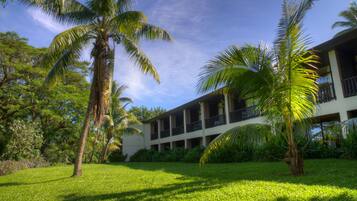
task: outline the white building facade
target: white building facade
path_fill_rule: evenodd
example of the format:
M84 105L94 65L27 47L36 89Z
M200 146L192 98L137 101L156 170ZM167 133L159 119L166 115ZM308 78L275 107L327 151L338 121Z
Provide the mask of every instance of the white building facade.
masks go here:
M220 90L198 98L190 102L171 110L144 123L141 127L143 134L142 136L123 136L123 154L130 156L140 149L146 149L165 150L180 147L188 149L198 146L205 146L220 134L230 129L235 127L253 123L266 123L265 119L255 109L254 102L249 100L241 100L237 94L223 94ZM320 77L318 81L319 87L317 111L312 120L316 129L324 130L324 126L332 122L342 122L357 117L357 29L334 38L313 48L320 57L320 64L318 65Z

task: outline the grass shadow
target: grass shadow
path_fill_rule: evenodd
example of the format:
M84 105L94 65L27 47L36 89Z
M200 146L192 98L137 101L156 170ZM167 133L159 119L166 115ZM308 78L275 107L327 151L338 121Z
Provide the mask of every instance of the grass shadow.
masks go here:
M24 182L14 182L0 183L0 187L6 187L17 186L28 185L45 184L54 182L61 181L72 178L70 177L63 177L59 178L50 180L48 180L37 182L28 182L30 183Z

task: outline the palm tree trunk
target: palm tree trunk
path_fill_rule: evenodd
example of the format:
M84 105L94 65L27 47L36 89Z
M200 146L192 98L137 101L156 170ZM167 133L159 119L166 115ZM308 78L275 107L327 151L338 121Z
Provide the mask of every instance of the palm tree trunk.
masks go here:
M92 150L89 161L89 163L92 163L95 151L96 146L97 144L99 133L99 131L97 131L95 138L94 142L93 140Z
M287 151L286 156L287 157L285 160L289 167L292 174L292 175L296 176L300 176L304 174L304 167L303 158L301 153L299 153L298 148L294 140L292 121L289 117L286 122L286 129L288 137L288 153Z
M109 146L110 140L108 140L103 148L101 156L101 163L105 163L107 159L107 157Z
M86 142L90 126L90 117L92 109L92 89L89 97L90 99L89 100L87 109L83 125L82 131L79 142L78 149L74 166L73 177L80 176L82 175L82 163L84 152Z

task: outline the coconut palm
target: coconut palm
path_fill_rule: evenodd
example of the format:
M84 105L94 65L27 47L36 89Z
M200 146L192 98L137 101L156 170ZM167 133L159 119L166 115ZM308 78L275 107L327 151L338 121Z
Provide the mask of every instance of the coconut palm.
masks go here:
M344 28L346 29L337 34L338 35L349 31L353 29L357 28L357 4L354 0L353 2L351 2L348 9L341 12L340 12L339 16L345 19L343 20L345 21L339 21L335 22L332 26L332 28L337 28L339 27Z
M52 68L48 75L47 83L51 84L64 74L67 68L72 65L81 55L83 49L87 47L91 47L91 51L93 75L88 106L80 139L73 176L80 176L82 160L86 141L90 125L91 114L93 114L94 122L97 127L101 126L109 107L115 50L114 45L122 45L125 50L138 66L142 72L149 74L157 81L159 81L159 76L155 68L145 54L138 46L139 39L147 39L152 40L159 39L168 41L172 39L166 31L156 26L147 23L147 18L142 12L130 10L130 6L131 0L90 0L86 1L72 0L53 1L45 0L20 0L31 6L36 6L41 8L47 13L52 15L61 22L73 25L73 27L57 35L53 40L49 48L49 52L45 57L43 65ZM59 7L58 2L62 2Z
M293 175L303 175L303 162L302 155L298 150L293 133L293 127L294 123L300 122L312 116L315 110L316 95L318 90L316 69L313 65L317 62L318 58L314 53L307 48L308 40L304 35L302 31L302 21L305 14L313 4L313 0L304 0L300 2L292 1L284 1L282 6L283 12L278 28L278 35L272 50L262 45L256 46L247 45L241 48L234 46L225 51L209 62L204 68L200 76L200 80L198 86L200 92L206 92L226 85L226 91L238 91L241 97L247 99L251 98L255 100L258 108L273 125L284 124L285 136L287 140L288 148L286 156L286 160ZM213 149L220 147L213 143Z
M140 123L136 117L136 116L131 113L126 111L126 106L133 101L130 98L121 96L127 87L124 85L119 85L115 82L113 82L111 101L109 112L106 116L106 120L104 124L103 123L104 130L106 134L106 141L102 151L101 158L102 163L107 160L108 152L111 145L120 145L120 139L123 135L128 134L138 134L142 132L134 126Z

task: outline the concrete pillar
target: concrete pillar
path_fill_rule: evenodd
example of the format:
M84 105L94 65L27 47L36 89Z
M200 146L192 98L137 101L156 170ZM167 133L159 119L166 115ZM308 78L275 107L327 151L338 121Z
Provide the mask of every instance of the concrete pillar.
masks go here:
M342 100L344 97L343 92L342 83L339 71L338 61L337 60L336 51L334 50L328 53L330 65L332 77L334 83L334 87L336 95L336 99L338 100Z
M229 107L229 96L226 92L224 95L225 107L225 112L226 124L229 124L230 122Z
M207 146L207 141L205 136L203 136L202 139L202 146L205 147Z
M161 121L159 120L157 120L158 130L158 139L160 139L161 125Z
M169 118L169 126L170 132L170 136L172 136L172 130L173 126L172 121L172 115L170 115Z
M202 130L206 129L205 128L205 114L204 116L205 111L204 102L200 102L199 105L200 103L200 110L202 125Z
M171 140L170 145L170 150L174 149L173 148L173 142Z
M188 132L186 130L187 124L186 113L186 109L184 109L183 112L183 119L184 129L184 133Z
M188 149L188 140L186 138L184 141L184 148L187 149Z

